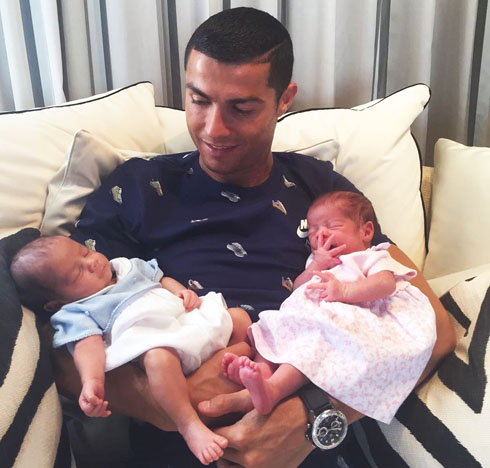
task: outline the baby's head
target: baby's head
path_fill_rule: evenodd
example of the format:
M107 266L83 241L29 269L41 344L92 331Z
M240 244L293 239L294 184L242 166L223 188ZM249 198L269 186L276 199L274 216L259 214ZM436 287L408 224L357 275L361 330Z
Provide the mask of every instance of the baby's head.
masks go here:
M313 252L331 236L331 248L346 244L342 255L356 251L364 250L370 246L374 233L374 228L377 224L376 216L371 202L365 197L359 193L347 191L334 191L318 197L310 207L307 215L308 223L308 235L311 247Z
M27 244L16 254L11 263L10 269L12 277L17 287L21 302L26 306L35 311L43 310L53 314L63 305L89 296L114 282L110 263L104 255L90 250L84 246L66 237L59 236L39 238Z

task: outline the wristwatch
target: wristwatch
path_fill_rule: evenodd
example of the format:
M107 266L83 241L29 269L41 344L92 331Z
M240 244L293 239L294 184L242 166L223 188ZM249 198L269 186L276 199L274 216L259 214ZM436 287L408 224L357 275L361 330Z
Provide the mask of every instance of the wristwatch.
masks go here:
M332 449L338 446L346 437L348 426L347 418L340 410L336 409L325 392L311 383L309 383L300 389L298 393L308 411L308 415L309 421L305 435L306 439L312 443L314 447L324 450Z

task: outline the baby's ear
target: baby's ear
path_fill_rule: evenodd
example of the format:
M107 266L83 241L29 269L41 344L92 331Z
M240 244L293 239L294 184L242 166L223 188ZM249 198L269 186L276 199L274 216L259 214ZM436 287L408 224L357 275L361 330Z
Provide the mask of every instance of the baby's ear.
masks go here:
M51 314L53 314L59 310L64 304L60 301L58 300L49 300L43 307L43 309Z
M372 221L368 221L362 225L361 230L363 241L366 242L370 243L372 241L374 234L374 225Z

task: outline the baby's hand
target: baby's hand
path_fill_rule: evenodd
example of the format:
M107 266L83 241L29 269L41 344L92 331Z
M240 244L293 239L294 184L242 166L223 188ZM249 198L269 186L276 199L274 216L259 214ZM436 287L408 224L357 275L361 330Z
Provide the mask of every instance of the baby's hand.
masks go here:
M188 289L182 289L177 295L183 300L183 304L186 312L199 308L201 304L201 300L197 294L193 291Z
M104 384L97 380L88 380L83 385L79 400L79 405L86 415L92 417L106 417L110 415L111 411L107 410L108 402L103 400L104 396Z
M316 302L320 302L322 300L329 302L346 302L347 298L347 286L336 278L331 272L320 272L318 271L314 273L321 278L321 282L310 284L305 288L305 295L310 299Z
M326 238L319 232L318 237L317 248L313 252L313 259L317 264L319 269L330 269L337 265L339 265L341 262L338 256L345 250L346 246L345 244L332 248L331 247L332 242L333 238L333 234L331 234Z

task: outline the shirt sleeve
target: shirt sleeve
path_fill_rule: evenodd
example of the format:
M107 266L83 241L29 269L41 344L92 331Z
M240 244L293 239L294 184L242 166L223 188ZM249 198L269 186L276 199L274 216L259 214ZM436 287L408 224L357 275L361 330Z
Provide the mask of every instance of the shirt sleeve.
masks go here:
M158 283L160 282L164 275L161 269L159 268L157 260L154 258L150 260L146 261L136 258L132 260L150 281Z
M65 306L51 317L51 324L55 331L53 338L53 347L56 348L74 342L92 335L103 335L102 331L90 315L85 313L75 304ZM71 353L73 348L69 347Z

